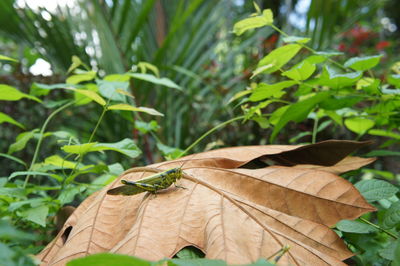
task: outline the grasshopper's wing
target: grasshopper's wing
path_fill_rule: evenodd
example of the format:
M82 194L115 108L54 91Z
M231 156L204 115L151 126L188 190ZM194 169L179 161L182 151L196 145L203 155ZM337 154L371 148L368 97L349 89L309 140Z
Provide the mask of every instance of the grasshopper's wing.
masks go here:
M108 190L107 193L109 195L127 195L125 196L135 195L147 191L144 189L136 186L128 185L124 185Z

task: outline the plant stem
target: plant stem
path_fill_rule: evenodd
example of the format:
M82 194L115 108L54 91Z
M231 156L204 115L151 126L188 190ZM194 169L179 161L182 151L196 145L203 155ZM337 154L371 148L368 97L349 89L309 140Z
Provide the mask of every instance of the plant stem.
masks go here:
M194 147L201 141L206 137L218 129L225 126L226 125L241 119L245 118L244 114L243 116L236 117L219 124L205 133L195 141L187 148L182 152L179 154L178 158L182 157L184 155Z
M103 110L100 116L94 129L91 134L90 138L89 138L88 142L89 144L92 140L102 120L104 116L108 109L107 110L108 104L108 102L103 108Z
M33 166L36 162L39 152L40 148L43 138L43 136L48 124L53 117L57 114L70 106L76 102L74 101L67 103L64 105L55 110L53 113L51 113L45 121L40 131L39 139L35 149L31 164L28 170L29 171L31 171ZM23 187L24 189L29 181L31 175L29 173L25 179Z
M318 124L319 120L317 114L316 115L314 122L312 136L312 144L316 143L317 134L318 132L317 133L318 129Z
M370 225L387 234L396 240L398 239L398 236L397 236L389 231L384 229L377 225L369 221L364 218L360 217L359 219L363 222Z

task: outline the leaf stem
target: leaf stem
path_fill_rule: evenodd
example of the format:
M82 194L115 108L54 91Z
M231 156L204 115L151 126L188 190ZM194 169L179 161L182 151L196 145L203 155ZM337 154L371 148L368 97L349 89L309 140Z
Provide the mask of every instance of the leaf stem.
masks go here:
M226 125L241 119L243 119L246 117L243 115L231 119L219 124L205 133L195 141L187 148L182 152L181 152L177 158L179 158L186 154L188 152L200 142L206 137L212 133L220 128L225 126Z
M384 229L377 225L369 221L364 218L360 217L359 219L363 222L374 227L375 228L376 228L381 231L387 234L396 240L398 239L398 236L397 236L389 231L385 229Z
M312 144L315 144L316 142L318 127L318 123L319 121L317 113L314 121L312 136Z
M48 124L53 117L57 114L70 106L75 103L75 101L71 101L62 106L57 109L52 113L51 113L45 121L40 131L39 139L35 149L33 157L29 168L28 171L31 171L33 166L36 162L43 139L43 136ZM24 183L23 188L25 188L29 181L31 175L29 173L25 179Z

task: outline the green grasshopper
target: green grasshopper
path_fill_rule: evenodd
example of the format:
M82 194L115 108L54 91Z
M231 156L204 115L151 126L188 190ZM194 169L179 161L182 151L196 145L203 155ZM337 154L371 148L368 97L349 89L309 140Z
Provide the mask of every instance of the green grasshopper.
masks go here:
M148 192L155 193L159 190L166 189L174 183L179 179L183 178L183 173L181 167L172 168L167 170L136 181L132 181L122 180L120 181L125 185L108 190L106 194L113 195L133 195L148 191ZM181 186L178 186L175 184L176 188Z

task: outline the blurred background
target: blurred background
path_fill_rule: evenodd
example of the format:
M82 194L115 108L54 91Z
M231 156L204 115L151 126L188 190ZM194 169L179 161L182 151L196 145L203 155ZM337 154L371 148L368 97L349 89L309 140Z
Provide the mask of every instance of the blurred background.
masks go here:
M64 82L73 55L77 56L102 76L114 73L123 73L139 62L146 61L160 68L161 76L167 77L182 87L182 91L174 90L139 81L131 82L131 89L138 105L153 107L166 115L157 121L159 126L157 135L166 146L184 149L206 131L240 112L240 108L227 102L233 95L250 85L249 78L259 60L280 43L279 35L268 28L250 32L238 37L231 32L234 23L254 12L253 1L237 0L75 0L1 0L0 5L0 53L18 59L19 64L0 63L0 83L10 84L27 93L34 82L49 84ZM312 38L310 46L317 50L338 50L344 53L344 58L359 55L384 54L378 74L384 79L386 66L398 60L399 48L400 6L397 0L256 0L261 9L271 8L275 17L274 23L290 35L307 36ZM156 142L137 132L133 123L128 123L120 116L107 114L96 137L99 142L113 142L125 138L134 138L146 155L131 164L145 164L161 159L154 154ZM233 124L209 137L204 144L197 147L197 151L216 145L237 145L266 144L269 133L253 122ZM82 139L87 138L101 111L99 107L91 105L65 112L62 117L52 122L50 129L66 129ZM50 111L42 106L28 101L2 102L2 111L19 118L20 122L34 128L39 128ZM9 124L2 124L0 151L6 152L8 145L15 141L19 129ZM332 132L326 138L355 139L349 132ZM288 144L292 136L289 130L277 139L277 143ZM20 156L28 161L34 148L32 143ZM110 154L112 161L123 160L118 154ZM304 131L309 130L312 124L303 123ZM11 163L8 170L18 167ZM46 148L51 149L53 144L49 143Z

